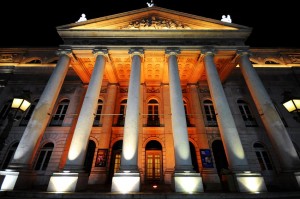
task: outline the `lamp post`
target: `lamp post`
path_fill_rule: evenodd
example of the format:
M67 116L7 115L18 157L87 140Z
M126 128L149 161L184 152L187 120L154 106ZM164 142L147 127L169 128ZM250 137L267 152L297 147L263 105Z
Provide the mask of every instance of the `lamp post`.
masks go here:
M11 129L13 125L13 122L16 121L16 117L19 110L23 112L25 112L31 104L29 101L24 98L17 97L15 98L14 98L12 103L11 105L11 109L7 117L8 121L5 127L2 131L0 135L0 151L4 147L6 138L7 138ZM11 112L12 109L15 112Z
M295 97L289 92L285 91L283 94L284 99L282 103L285 108L286 108L288 112L293 113L298 115L293 117L297 122L300 122L300 98Z

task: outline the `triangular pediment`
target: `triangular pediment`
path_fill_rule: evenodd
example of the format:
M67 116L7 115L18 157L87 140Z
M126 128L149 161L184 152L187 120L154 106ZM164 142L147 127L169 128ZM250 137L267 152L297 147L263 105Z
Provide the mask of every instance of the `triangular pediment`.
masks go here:
M251 33L252 29L248 27L236 24L224 22L217 20L189 14L154 6L122 13L88 20L57 27L58 33L64 41L66 45L147 45L179 45L177 44L190 45L242 45Z
M145 8L113 15L92 19L78 23L74 23L58 27L56 28L59 30L65 29L74 30L231 30L248 29L248 27L238 25L224 22L222 22L219 20L211 19L203 17L180 12L154 6L154 7Z

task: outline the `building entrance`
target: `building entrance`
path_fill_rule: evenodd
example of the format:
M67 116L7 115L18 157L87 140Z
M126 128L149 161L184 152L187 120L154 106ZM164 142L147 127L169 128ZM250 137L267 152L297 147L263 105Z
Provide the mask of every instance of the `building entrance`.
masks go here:
M146 164L145 167L145 182L147 183L151 183L155 182L156 183L160 183L162 180L162 148L161 144L157 141L149 141L146 146L145 163Z
M160 182L161 178L161 169L162 165L161 160L161 151L157 150L147 150L146 153L146 181L149 182Z

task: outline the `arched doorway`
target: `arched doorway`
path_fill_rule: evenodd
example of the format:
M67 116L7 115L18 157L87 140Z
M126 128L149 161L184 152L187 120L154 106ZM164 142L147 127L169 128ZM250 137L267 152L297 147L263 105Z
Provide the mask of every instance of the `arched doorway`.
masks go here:
M216 166L218 174L220 177L221 179L221 172L224 170L228 170L228 164L227 159L223 145L222 141L220 140L215 140L214 142L213 140L212 147L213 153Z
M111 184L114 173L118 171L120 167L121 159L121 154L122 150L123 140L118 140L120 141L115 142L112 148L111 157L109 173L109 182L107 183Z
M195 172L199 173L199 168L197 160L196 151L194 146L193 143L189 142L191 157L193 167L194 171L197 171Z
M146 170L145 175L145 183L158 183L162 182L162 147L160 143L158 141L152 140L147 143L145 149L146 153L145 157L145 161L146 165L145 166Z
M86 172L88 172L90 174L92 167L96 146L95 142L91 140L89 140L86 154L84 165Z

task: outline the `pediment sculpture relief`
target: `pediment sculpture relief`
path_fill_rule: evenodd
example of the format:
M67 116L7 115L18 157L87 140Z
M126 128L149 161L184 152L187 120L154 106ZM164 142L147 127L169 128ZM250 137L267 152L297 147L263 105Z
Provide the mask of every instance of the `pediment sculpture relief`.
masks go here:
M138 20L130 22L127 26L121 27L121 29L192 29L186 25L176 21L172 20L163 19L155 16L150 16L152 17L145 18Z

